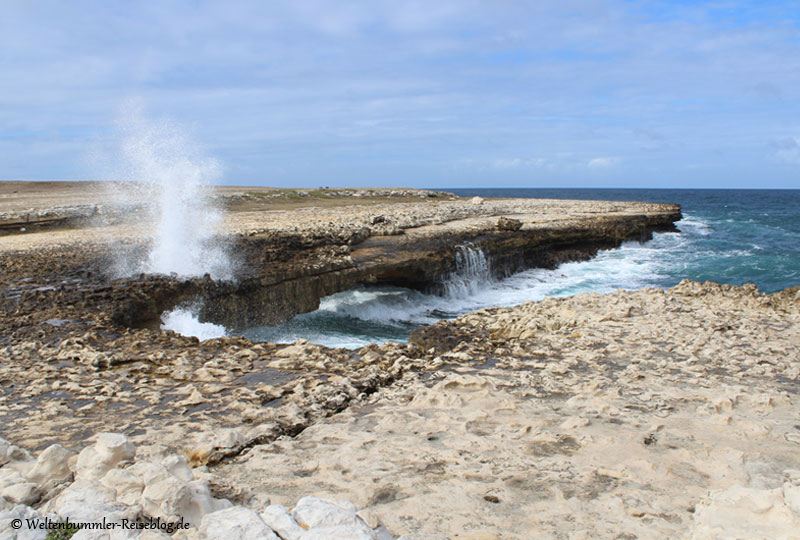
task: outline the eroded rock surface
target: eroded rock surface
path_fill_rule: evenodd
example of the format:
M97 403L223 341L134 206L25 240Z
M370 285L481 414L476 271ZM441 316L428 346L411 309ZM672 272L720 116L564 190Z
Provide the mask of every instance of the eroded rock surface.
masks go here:
M385 529L369 527L358 515L358 509L347 501L322 499L311 496L302 498L290 512L283 508L253 497L238 505L210 493L214 477L204 466L193 471L182 456L167 455L159 447L141 448L137 456L135 446L121 433L102 433L97 436L95 444L82 450L79 456L98 456L102 465L85 475L85 464L71 460L72 473L58 482L33 483L34 488L47 493L43 500L23 501L10 500L4 492L0 502L0 539L45 540L55 528L48 528L48 522L58 525L71 523L80 529L73 537L82 540L120 539L155 540L169 538L184 540L263 540L361 538L368 540L381 540L381 536L393 538ZM27 455L17 454L0 468L0 472L7 480L9 471L31 466ZM37 458L37 467L60 452L48 449ZM111 524L102 530L91 529L91 524ZM8 447L7 441L0 439Z
M474 538L612 538L621 535L643 538L794 538L800 524L796 490L800 460L800 401L797 394L800 365L800 289L761 296L754 288L685 282L670 291L648 290L545 300L512 308L484 310L419 330L411 339L423 350L424 375L408 377L342 412L310 427L297 436L255 446L237 460L220 466L216 473L238 484L269 472L271 498L281 504L313 489L322 496L344 495L395 532Z
M444 200L433 196L423 202L273 210L241 210L230 215L226 230L242 259L241 274L235 283L152 275L115 279L106 272L118 249L133 257L147 248L135 226L81 229L0 237L0 427L0 539L13 518L34 517L186 520L193 528L173 535L186 540L216 536L229 522L241 537L276 534L284 538L443 538L752 537L793 538L799 528L800 345L798 288L763 296L755 288L685 282L672 289L584 295L477 312L415 331L408 344L389 343L348 352L303 342L280 346L232 337L201 342L153 327L164 308L203 298L207 317L255 316L266 305L285 315L313 309L319 297L361 283L396 282L419 287L452 268L454 244L475 241L503 268L558 264L672 226L680 211L673 206L555 201ZM140 534L140 540L165 537L158 531Z
M41 512L92 512L94 499L100 511L123 518L133 505L150 515L172 520L181 515L200 528L219 498L257 513L261 522L287 536L302 534L286 516L306 524L303 512L281 512L309 494L323 499L352 501L360 519L347 522L319 520L320 529L355 528L368 535L379 529L412 538L562 538L567 531L574 537L754 537L791 538L800 523L798 487L800 340L800 291L796 288L765 296L754 288L685 282L672 289L593 294L480 311L415 331L407 345L389 343L345 352L305 342L279 346L229 338L201 343L177 336L166 336L181 355L143 363L142 372L86 366L77 361L56 407L41 397L42 415L13 416L25 399L3 401L6 432L28 449L56 442L91 459L77 459L54 447L35 457L21 447L1 441L3 504L13 515L15 505L33 505ZM80 450L89 431L100 432L103 425L120 427L131 436L100 435L92 448ZM6 360L2 377L22 381L26 372ZM275 371L294 375L279 384L258 382ZM149 390L162 396L150 406L136 401ZM47 391L62 374L45 375L39 385ZM58 486L73 481L63 468L65 458L77 480L59 493ZM72 393L96 403L81 411ZM186 459L162 457L170 451L182 452ZM124 380L131 394L114 391Z

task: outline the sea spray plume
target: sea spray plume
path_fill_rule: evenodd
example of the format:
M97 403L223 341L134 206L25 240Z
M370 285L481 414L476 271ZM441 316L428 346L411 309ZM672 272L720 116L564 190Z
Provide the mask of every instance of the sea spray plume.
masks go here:
M177 308L169 312L162 314L162 320L161 329L166 330L172 330L182 335L196 337L201 340L211 339L226 336L226 330L224 326L206 322L200 322L197 313L199 310L199 306L193 306L186 308Z
M194 277L209 274L215 279L225 280L233 277L232 265L225 247L215 234L215 230L222 220L222 212L213 202L211 187L220 177L220 168L217 162L201 155L196 145L192 144L179 126L172 122L146 120L137 107L130 107L119 124L121 169L115 178L131 182L119 195L128 207L147 207L147 226L152 235L152 243L147 259L120 265L128 275L138 272L166 274L174 273L181 277Z

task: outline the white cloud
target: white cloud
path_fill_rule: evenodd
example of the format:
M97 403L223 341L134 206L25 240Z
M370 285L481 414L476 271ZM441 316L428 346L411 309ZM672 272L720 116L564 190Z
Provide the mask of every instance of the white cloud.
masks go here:
M429 185L441 164L473 159L485 182L516 176L577 175L589 169L613 172L659 171L664 179L687 163L717 161L722 180L758 155L759 163L777 170L776 161L800 162L796 148L782 141L767 161L763 144L777 133L796 133L791 122L800 115L800 39L780 5L759 7L753 20L728 19L714 7L584 0L530 2L343 0L237 2L237 9L214 2L119 3L88 0L81 11L66 4L10 1L11 16L0 19L0 147L0 176L41 177L43 169L62 178L77 177L70 156L82 154L79 131L101 133L112 125L115 111L126 96L141 96L148 111L196 127L202 141L235 171L255 171L227 182L307 183L310 171L322 177L332 174L331 155L348 173L324 183L373 181L391 166L400 178L418 178L421 185ZM30 142L17 134L33 132L63 134ZM727 149L729 160L714 158L716 147Z
M619 163L621 159L614 157L597 157L589 160L587 166L593 169L603 169L611 167Z

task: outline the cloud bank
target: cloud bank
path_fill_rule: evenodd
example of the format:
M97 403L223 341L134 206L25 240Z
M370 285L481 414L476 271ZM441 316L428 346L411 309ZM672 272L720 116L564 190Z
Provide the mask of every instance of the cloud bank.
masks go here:
M618 186L799 187L797 161L789 149L775 149L775 142L797 137L800 120L800 30L797 3L703 3L596 1L525 2L435 1L174 2L154 3L92 2L65 3L8 1L0 25L0 177L24 179L87 178L99 175L86 160L87 149L111 132L119 105L130 96L141 99L155 116L168 116L183 124L225 165L227 183L276 185L551 186Z

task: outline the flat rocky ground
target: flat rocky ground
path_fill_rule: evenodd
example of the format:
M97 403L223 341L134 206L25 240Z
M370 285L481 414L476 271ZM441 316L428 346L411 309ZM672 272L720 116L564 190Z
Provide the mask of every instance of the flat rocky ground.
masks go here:
M73 519L88 508L102 515L190 516L195 528L174 538L212 538L226 499L258 529L277 512L268 502L292 506L305 494L350 500L360 509L361 538L437 539L624 538L798 538L800 529L800 289L763 296L755 288L685 282L668 291L648 290L545 300L512 308L488 309L415 331L407 344L389 343L348 352L302 342L290 345L258 344L234 337L203 342L150 328L122 328L101 311L70 304L69 289L48 281L60 264L124 237L143 238L148 232L134 223L88 223L0 237L4 313L0 318L0 435L19 448L0 442L0 538L14 538L7 527L18 503ZM294 228L306 234L426 235L496 223L498 215L519 216L525 228L565 226L614 213L621 215L665 211L658 205L556 201L465 201L411 194L356 198L351 194L320 202L249 195L231 199L224 231L244 236ZM53 209L53 198L36 203L39 210ZM97 204L76 194L71 205ZM100 436L101 431L123 433L126 437ZM298 524L309 516L295 507ZM37 467L26 450L40 455Z
M421 349L420 371L292 437L253 447L214 472L238 485L249 485L286 504L305 492L344 497L369 510L392 531L421 531L437 538L796 538L800 529L800 324L800 288L763 296L753 288L686 282L668 291L648 290L547 300L506 309L487 309L418 331L411 341ZM313 366L309 353L297 347L296 366Z
M454 198L446 193L407 189L299 190L253 187L228 187L213 187L214 207L224 211L224 220L217 229L220 235L257 235L268 231L295 232L307 235L344 235L363 230L365 235L390 235L421 231L432 234L442 234L440 229L429 230L427 226L443 226L455 229L493 227L500 215L518 216L528 227L570 227L579 222L596 220L599 216L628 216L664 212L666 205L629 202L506 199L502 200L489 199L477 204L468 199ZM155 201L146 193L133 194L129 186L97 182L0 182L0 225L6 224L5 236L0 236L0 253L70 246L82 246L93 249L123 241L145 241L154 234L152 221L141 206ZM67 222L48 225L48 220L67 217Z

